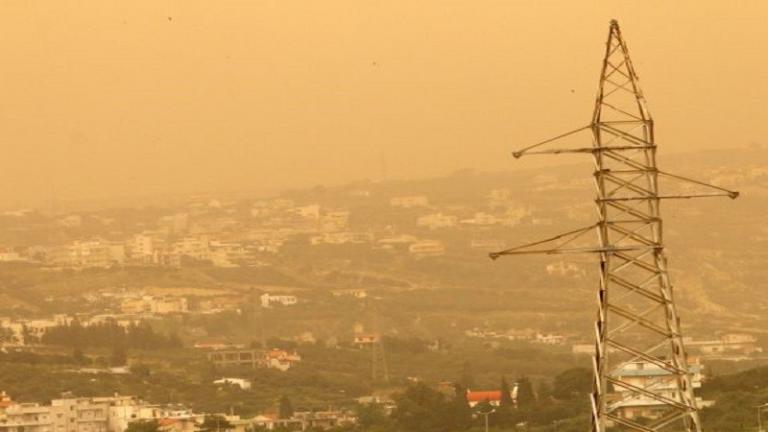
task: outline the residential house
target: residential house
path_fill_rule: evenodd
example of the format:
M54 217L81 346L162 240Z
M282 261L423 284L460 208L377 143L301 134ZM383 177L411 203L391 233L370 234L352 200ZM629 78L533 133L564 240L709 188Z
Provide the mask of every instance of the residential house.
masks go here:
M277 369L281 371L286 371L301 361L301 356L297 353L295 351L290 353L284 350L278 349L272 349L266 353L264 357L266 368Z
M686 337L685 344L692 352L696 352L707 358L729 358L741 356L748 356L757 353L762 352L762 348L757 345L757 339L754 335L746 334L725 334L717 339L703 340L696 340Z
M353 344L358 347L368 346L379 342L380 337L379 334L373 333L355 333L353 340Z
M426 196L398 196L390 198L390 205L393 207L407 208L426 207L430 204Z
M263 355L260 351L252 349L226 349L209 352L208 355L208 360L220 367L246 367L257 368L263 364Z
M446 249L443 243L439 241L435 240L423 240L412 244L409 247L409 253L418 257L431 257L445 255Z
M293 295L272 295L268 293L264 293L260 297L261 306L266 308L271 307L276 304L279 304L283 306L289 306L296 305L298 301L297 297Z
M499 406L503 395L501 390L483 391L478 391L466 390L466 398L469 406L473 408L479 404L486 402L493 406ZM514 404L517 398L517 393L518 387L516 383L510 391L509 395Z
M452 215L446 215L442 213L435 213L421 216L417 218L417 226L427 227L432 230L442 228L450 228L456 226L457 222L457 217Z
M217 380L213 381L214 384L221 385L231 385L239 387L242 390L251 390L252 384L250 380L239 378L222 378Z

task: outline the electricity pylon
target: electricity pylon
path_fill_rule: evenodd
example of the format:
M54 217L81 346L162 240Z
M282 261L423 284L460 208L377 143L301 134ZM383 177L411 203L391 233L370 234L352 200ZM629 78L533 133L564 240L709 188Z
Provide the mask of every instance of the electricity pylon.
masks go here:
M372 380L375 384L379 380L385 384L389 384L389 371L383 340L383 336L380 332L378 310L375 305L373 307L373 323L374 339L371 346L372 364Z
M597 300L599 305L595 327L596 344L593 360L594 382L591 396L592 432L603 432L607 429L650 432L666 430L700 432L701 428L677 310L668 273L663 241L660 202L669 199L725 196L736 198L739 193L662 171L657 168L653 122L617 22L611 22L600 78L600 83L591 123L584 127L514 152L515 159L530 154L580 153L593 155L595 168L594 177L597 193L596 203L599 219L594 225L489 255L494 259L504 255L533 254L596 253L600 259L600 276ZM713 189L712 193L660 194L658 186L661 177L685 181ZM592 146L587 147L548 149L544 145L573 136L582 131L591 131ZM597 232L598 246L576 247L571 243L593 229ZM641 419L629 409L641 406L652 411L651 417ZM654 369L653 379L643 379L641 368Z
M370 345L371 353L371 379L374 384L378 382L389 384L389 371L387 359L383 341L383 336L380 330L378 308L370 297L366 297L364 308L368 313L372 329Z

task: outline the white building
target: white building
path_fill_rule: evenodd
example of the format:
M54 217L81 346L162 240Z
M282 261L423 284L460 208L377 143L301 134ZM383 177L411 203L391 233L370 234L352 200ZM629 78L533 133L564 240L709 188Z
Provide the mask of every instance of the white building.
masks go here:
M695 340L687 337L684 342L687 347L707 358L726 358L750 355L754 353L762 352L762 348L757 345L757 338L749 334L726 334L717 339L703 340Z
M252 384L250 380L239 378L222 378L213 382L214 384L223 385L233 385L238 387L243 390L251 390Z
M329 211L324 214L322 220L323 224L323 228L327 230L341 230L345 228L348 224L350 213L349 211L336 210L338 211Z
M0 420L0 431L5 432L121 432L125 429L118 426L127 426L127 422L121 423L110 420L110 414L116 415L112 408L118 406L135 405L139 402L131 397L116 396L101 398L68 398L52 400L50 405L42 405L34 403L28 403L12 404L6 408L3 416Z
M358 299L362 299L367 298L368 295L366 289L338 289L330 291L334 297L347 297L345 296L353 297Z
M574 354L582 354L595 355L596 350L595 343L579 343L577 344L573 344L571 352Z
M187 257L199 260L209 260L211 252L209 238L202 236L200 237L186 237L174 242L171 249L171 253L181 257Z
M158 420L165 432L194 432L203 420L203 416L182 407L174 406L167 407L148 404L134 397L117 395L109 397L88 397L53 399L49 405L33 403L14 403L7 397L3 398L4 411L0 419L0 432L124 432L130 423L147 420Z
M442 242L434 240L423 240L417 242L410 245L408 250L412 254L419 257L438 256L444 255L446 251L444 244Z
M126 253L129 260L134 263L139 264L153 264L155 251L154 242L153 238L149 235L143 234L139 234L134 236L126 242Z
M537 343L548 345L560 345L564 344L566 340L565 336L557 334L544 334L538 333L534 340Z
M390 204L392 207L409 208L423 207L427 207L429 204L427 197L419 195L421 196L402 196L392 197L390 200Z
M123 264L125 257L125 252L124 245L115 243L108 242L102 239L95 239L91 240L78 240L66 245L51 248L48 252L48 259L51 264L61 267L72 268L109 267L116 264Z
M184 297L174 297L170 296L164 297L156 297L149 295L144 295L138 298L132 298L124 299L121 305L122 312L126 314L135 314L148 313L161 314L184 313L188 312L188 300Z
M493 225L501 222L495 215L482 212L478 212L470 219L465 219L461 221L462 224L484 226Z
M293 213L303 218L307 219L316 220L320 219L320 205L316 204L309 205L292 208Z
M70 324L75 318L64 314L55 314L52 318L44 319L13 319L6 317L0 318L0 328L6 329L11 336L11 340L5 342L6 345L23 345L25 334L35 338L41 337L47 330L51 328Z
M327 244L339 245L344 244L359 244L368 243L373 241L373 234L366 232L330 232L310 238L310 242L312 245Z
M158 226L163 229L171 233L176 234L182 233L187 231L189 227L189 213L177 213L177 214L166 216L161 217L158 222Z
M17 252L10 249L2 249L0 252L0 262L11 262L24 261L25 259Z
M559 276L568 277L580 278L586 276L586 270L582 268L578 265L574 263L561 261L555 263L551 263L546 266L546 270L549 275L555 275Z
M288 306L297 305L298 301L297 297L292 295L272 295L268 293L260 295L261 306L266 308L271 307L275 304L279 304L283 306Z
M470 248L479 250L488 251L499 251L503 250L507 248L506 242L502 240L496 239L489 239L472 239L470 242Z
M309 412L297 412L289 418L285 419L281 419L272 414L261 414L254 417L250 420L252 426L258 427L268 430L289 430L296 431L329 429L353 425L357 423L357 419L352 413L345 411L313 411Z
M457 217L452 215L447 215L440 213L430 214L421 216L417 218L417 225L420 226L427 227L431 229L448 228L453 227L457 225Z
M71 228L76 227L80 227L82 224L82 216L78 215L69 215L57 221L60 226Z
M54 417L51 407L47 406L42 406L36 403L21 403L11 405L5 409L4 415L0 419L0 432L55 432L58 430L54 422Z
M399 248L404 248L409 245L418 241L418 239L416 236L405 234L401 234L396 236L383 238L377 240L377 248L385 250L393 250Z
M210 253L209 258L212 262L214 266L221 267L237 267L239 262L245 261L249 253L241 243L237 242L211 241L209 245L210 249Z

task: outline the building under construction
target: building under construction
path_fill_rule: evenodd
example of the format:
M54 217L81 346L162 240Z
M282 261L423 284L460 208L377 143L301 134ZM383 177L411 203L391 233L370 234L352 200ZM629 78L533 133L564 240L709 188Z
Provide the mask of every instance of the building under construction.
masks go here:
M591 396L592 432L602 432L608 430L700 432L701 428L693 385L698 369L688 363L664 249L663 224L660 209L662 201L672 199L725 196L736 199L738 193L660 170L656 163L657 146L654 134L654 123L639 85L639 81L617 22L611 21L592 119L586 126L514 152L515 157L537 154L579 153L593 156L598 220L594 224L543 240L490 254L495 259L503 255L591 253L599 256L598 308L595 326L594 382ZM702 193L660 194L659 182L663 179L687 182L703 189ZM578 136L584 134L583 145L554 148L549 146ZM585 246L575 246L591 232L597 232L597 243Z

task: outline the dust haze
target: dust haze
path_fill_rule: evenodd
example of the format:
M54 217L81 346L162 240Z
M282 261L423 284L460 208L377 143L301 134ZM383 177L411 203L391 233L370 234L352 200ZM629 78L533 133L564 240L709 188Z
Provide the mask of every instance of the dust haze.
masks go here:
M0 432L702 432L762 432L768 401L768 228L764 219L768 205L768 60L768 2L387 1L140 0L128 1L61 1L0 2L0 245Z
M6 152L0 163L0 180L13 185L0 193L5 205L29 205L48 201L217 190L275 192L290 187L337 184L352 180L438 176L463 168L486 170L516 169L507 157L511 148L581 125L594 100L604 24L619 16L632 42L631 49L654 114L666 121L657 134L666 154L706 148L734 148L762 142L766 134L766 81L768 64L760 53L768 32L765 26L766 6L761 2L655 2L613 4L602 2L484 2L482 7L466 2L329 2L229 1L217 8L204 1L141 1L125 2L8 2L2 5L3 17L0 44L5 64L0 73L0 136Z

